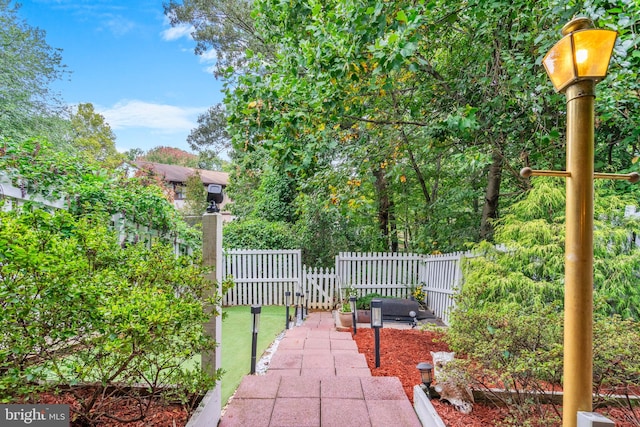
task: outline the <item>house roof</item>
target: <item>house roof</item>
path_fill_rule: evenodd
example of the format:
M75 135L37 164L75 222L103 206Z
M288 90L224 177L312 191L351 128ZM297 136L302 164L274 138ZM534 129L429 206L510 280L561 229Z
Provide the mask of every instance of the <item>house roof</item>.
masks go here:
M203 184L219 184L225 186L228 184L228 173L224 172L205 170L175 165L171 165L144 161L134 161L133 163L138 167L142 169L150 169L159 175L163 176L164 180L170 182L185 183L189 177L199 172Z

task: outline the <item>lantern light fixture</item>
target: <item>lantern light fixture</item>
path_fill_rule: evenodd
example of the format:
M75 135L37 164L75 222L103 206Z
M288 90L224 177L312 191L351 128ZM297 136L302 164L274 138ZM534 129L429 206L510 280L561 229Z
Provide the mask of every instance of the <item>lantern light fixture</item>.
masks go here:
M285 319L286 317L285 329L289 330L290 322L290 300L291 292L289 291L285 291Z
M563 92L570 85L581 80L592 80L596 82L600 81L606 77L610 59L617 36L617 32L609 30L594 29L592 21L588 18L580 17L568 22L562 29L563 38L555 44L551 50L547 53L542 62L557 92Z
M383 326L382 317L382 300L378 299L373 299L371 302L371 326L374 330L374 336L375 358L375 367L378 368L380 367L380 334L379 329Z
M371 328L379 328L383 326L382 311L382 300L378 299L371 300Z
M261 310L261 305L251 305L252 323L252 342L251 361L251 365L250 374L255 374L256 368L257 339L258 334L259 330L259 321Z

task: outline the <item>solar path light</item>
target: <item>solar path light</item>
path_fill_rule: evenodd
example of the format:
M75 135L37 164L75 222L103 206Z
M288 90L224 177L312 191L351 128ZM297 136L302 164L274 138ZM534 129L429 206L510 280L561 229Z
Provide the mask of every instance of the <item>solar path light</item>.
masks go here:
M257 339L259 328L259 321L261 310L261 305L251 305L252 323L252 339L251 362L251 367L250 374L255 374L256 364L257 343Z
M379 329L383 326L382 311L382 300L378 299L373 299L371 302L371 326L374 330L374 334L375 340L374 344L375 348L375 367L378 368L380 367L380 340Z

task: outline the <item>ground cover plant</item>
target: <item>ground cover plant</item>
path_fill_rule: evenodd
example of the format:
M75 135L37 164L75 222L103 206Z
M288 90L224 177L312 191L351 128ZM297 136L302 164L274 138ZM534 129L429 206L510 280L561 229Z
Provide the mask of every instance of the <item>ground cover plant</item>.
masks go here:
M71 407L75 425L91 425L106 418L119 419L110 406L114 400L122 400L135 407L126 420L144 419L151 402L165 399L191 404L195 396L209 389L219 376L211 377L201 374L199 369L184 369L183 363L204 351L212 349L215 343L203 333L202 323L210 316L209 305L217 302L217 297L205 298L205 290L212 286L205 278L199 255L175 257L172 245L120 244L116 234L107 228L108 218L97 214L77 218L63 210L50 213L37 209L28 210L16 209L10 212L0 212L0 328L0 400L4 402L26 401L34 393L60 386L69 387L80 405Z
M447 341L448 330L444 328L408 329L395 329L386 325L380 331L380 368L375 368L375 354L374 335L371 328L360 328L354 337L360 353L364 354L373 376L393 376L399 379L408 398L413 401L413 387L420 384L421 378L416 366L420 361L432 362L431 352L450 351ZM481 427L488 426L500 426L559 427L561 422L550 405L533 406L535 410L514 418L514 411L517 405L505 406L497 405L498 401L476 401L470 414L465 414L455 409L452 405L435 398L432 403L436 411L447 426ZM636 427L638 422L628 417L629 412L610 404L606 406L597 405L593 408L615 422L617 427ZM463 353L455 356L464 358Z

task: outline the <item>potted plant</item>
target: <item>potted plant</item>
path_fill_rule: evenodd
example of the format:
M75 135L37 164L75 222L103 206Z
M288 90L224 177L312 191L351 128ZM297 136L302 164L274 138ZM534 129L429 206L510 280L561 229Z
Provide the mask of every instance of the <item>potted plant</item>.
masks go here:
M344 327L352 327L353 323L352 313L349 301L348 300L342 302L340 306L338 311L340 323Z
M341 302L338 308L338 313L341 325L345 327L349 327L353 326L353 316L349 299L352 295L356 295L356 289L350 285L344 289L344 297Z

